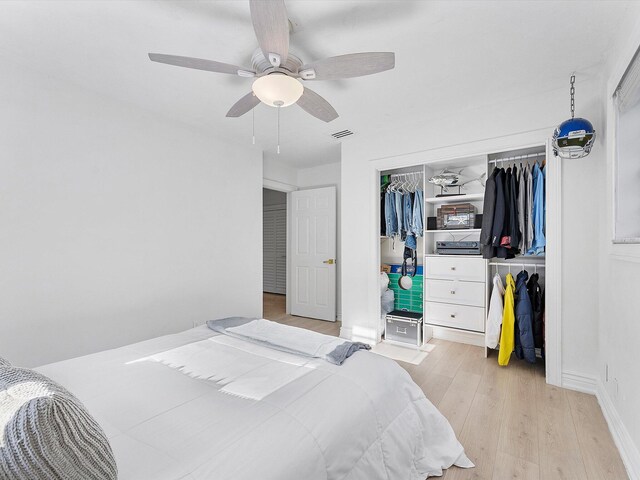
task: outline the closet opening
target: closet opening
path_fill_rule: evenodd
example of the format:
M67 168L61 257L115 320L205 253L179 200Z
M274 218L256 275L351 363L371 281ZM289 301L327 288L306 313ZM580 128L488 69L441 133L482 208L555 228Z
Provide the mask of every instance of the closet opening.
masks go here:
M548 239L553 238L551 249L557 251L556 223L550 220L551 235L547 230L547 160L554 162L547 144L456 158L443 159L391 170L380 170L380 317L379 331L382 342L428 352L434 347L428 344L432 338L482 347L485 357L509 369L531 364L535 373L545 377L547 345L551 344L552 365L556 366L559 335L555 320L556 295L546 296L546 287L550 284L557 285L558 271L556 266L546 264ZM544 328L550 304L554 318L553 328ZM553 186L558 182L559 169L554 164L550 175ZM402 276L412 276L409 287L402 288ZM406 226L414 233L407 243ZM555 205L549 208L554 220L556 209Z
M275 320L283 317L286 313L287 273L287 193L279 191L263 188L263 314L265 318Z

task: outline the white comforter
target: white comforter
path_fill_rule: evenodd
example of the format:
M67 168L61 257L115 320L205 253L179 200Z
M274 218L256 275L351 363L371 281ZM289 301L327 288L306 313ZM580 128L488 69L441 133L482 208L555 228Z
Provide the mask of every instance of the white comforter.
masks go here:
M96 354L44 366L37 369L62 384L78 396L103 427L115 452L121 479L292 480L376 480L422 480L452 465L471 466L447 421L425 397L406 372L393 361L366 351L357 352L340 367L321 360L303 358L218 334L205 327L199 328Z

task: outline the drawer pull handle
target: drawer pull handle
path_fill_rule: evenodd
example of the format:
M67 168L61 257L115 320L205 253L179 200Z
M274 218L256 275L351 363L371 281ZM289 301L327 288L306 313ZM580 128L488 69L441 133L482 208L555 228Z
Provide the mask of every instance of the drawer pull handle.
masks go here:
M450 292L452 295L456 295L454 294L456 293L455 290L451 290Z
M455 314L451 314L450 317L455 319L456 317L456 315Z
M449 268L453 271L457 270L456 269L456 268L457 267L453 266Z
M405 334L407 334L407 330L406 327L405 327L401 329L400 327L396 327L396 333Z

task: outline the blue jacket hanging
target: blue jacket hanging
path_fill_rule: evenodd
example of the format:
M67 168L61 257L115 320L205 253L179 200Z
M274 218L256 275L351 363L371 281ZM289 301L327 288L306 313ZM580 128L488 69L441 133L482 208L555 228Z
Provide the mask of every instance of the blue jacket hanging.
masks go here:
M546 242L544 231L545 227L545 190L544 186L545 180L545 175L536 162L533 168L533 206L532 219L534 234L532 246L527 253L529 255L539 255L544 254L545 250Z
M516 319L515 338L515 350L516 356L520 359L524 358L527 362L532 363L536 361L532 320L533 315L532 306L527 288L528 273L523 270L518 274L516 282L516 292L515 315Z
M387 190L385 194L385 233L387 237L391 237L398 233L398 227L396 211L395 206L395 194Z

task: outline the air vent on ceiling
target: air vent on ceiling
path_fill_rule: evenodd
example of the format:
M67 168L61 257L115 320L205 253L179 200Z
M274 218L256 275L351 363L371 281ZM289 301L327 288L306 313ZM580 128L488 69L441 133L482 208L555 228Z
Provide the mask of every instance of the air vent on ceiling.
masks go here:
M331 134L331 136L337 139L343 138L344 137L349 136L354 134L355 133L349 130L343 130Z

